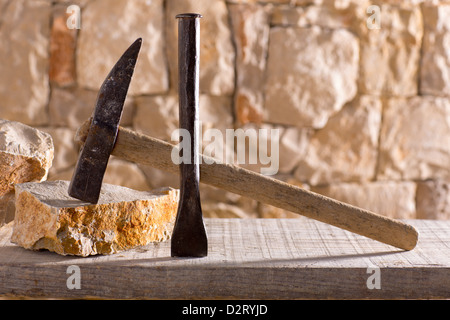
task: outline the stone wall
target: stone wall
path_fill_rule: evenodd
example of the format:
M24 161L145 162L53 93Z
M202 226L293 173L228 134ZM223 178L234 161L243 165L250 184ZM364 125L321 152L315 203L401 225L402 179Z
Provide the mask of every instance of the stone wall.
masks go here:
M222 0L0 0L0 118L22 122L50 133L55 143L55 157L48 179L70 179L78 151L72 140L76 129L92 112L98 90L107 73L124 50L138 37L143 37L143 45L124 110L122 125L168 141L174 129L178 128L177 71L177 24L174 15L185 12L198 12L204 15L201 24L200 109L203 129L214 128L280 128L278 178L394 218L450 219L450 3L433 1L295 0L226 1ZM224 217L295 217L295 215L252 200L203 185L202 198L204 215ZM112 158L104 181L141 190L162 186L178 187L178 178L157 170ZM81 29L68 29L66 9L74 3L81 8ZM247 166L258 171L261 165Z

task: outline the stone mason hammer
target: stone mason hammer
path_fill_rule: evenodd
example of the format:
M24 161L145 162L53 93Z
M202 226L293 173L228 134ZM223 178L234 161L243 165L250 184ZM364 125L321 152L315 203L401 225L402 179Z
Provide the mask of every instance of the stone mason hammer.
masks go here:
M90 134L87 138L80 151L76 166L69 187L68 194L73 197L81 200L93 203L97 203L104 175L108 162L110 154L114 146L117 134L119 123L122 115L123 107L142 43L142 39L138 38L123 54L116 63L111 70L104 81L99 91L96 104L90 125Z
M289 184L231 164L221 163L200 153L200 182L204 183L283 209L332 225L405 250L411 250L416 246L418 239L418 232L414 227L403 222L383 216ZM167 142L120 127L119 128L116 142L111 154L117 157L137 163L154 167L172 173L179 174L179 166L173 163L171 156L173 148L178 148ZM88 120L78 129L75 139L78 143L83 143L91 133L89 132L90 120Z

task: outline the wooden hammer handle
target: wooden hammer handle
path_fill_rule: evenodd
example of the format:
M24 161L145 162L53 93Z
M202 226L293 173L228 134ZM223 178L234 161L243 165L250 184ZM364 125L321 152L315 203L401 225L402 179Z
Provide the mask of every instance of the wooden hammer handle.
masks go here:
M405 250L411 250L416 246L418 239L418 231L410 225L312 192L234 165L216 163L209 157L201 155L202 159L200 166L200 181L207 184L283 209L338 227ZM123 159L164 170L172 173L179 174L179 167L172 162L171 156L173 145L169 143L120 127L115 146L112 154ZM82 141L88 129L81 127L77 135L78 140Z

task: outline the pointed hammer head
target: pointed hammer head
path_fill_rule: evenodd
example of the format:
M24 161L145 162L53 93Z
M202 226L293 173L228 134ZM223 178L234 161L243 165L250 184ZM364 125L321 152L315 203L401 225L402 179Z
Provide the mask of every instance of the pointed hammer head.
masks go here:
M79 156L71 182L68 191L69 195L75 198L92 203L97 203L99 198L103 178L109 158L115 143L124 103L140 49L142 41L140 37L126 50L112 69L104 81L99 91L96 104L87 138L80 151Z

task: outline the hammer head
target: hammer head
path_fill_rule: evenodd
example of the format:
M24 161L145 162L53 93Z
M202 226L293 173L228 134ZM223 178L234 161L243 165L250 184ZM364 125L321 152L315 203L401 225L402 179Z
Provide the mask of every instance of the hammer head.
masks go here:
M109 73L102 85L99 92L88 135L85 142L80 151L79 156L73 176L68 191L69 195L75 198L92 203L97 203L99 198L103 178L109 158L115 143L124 103L140 49L142 41L140 37L127 49Z

